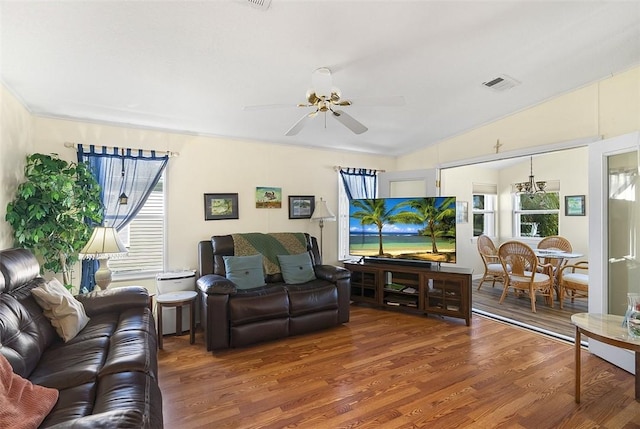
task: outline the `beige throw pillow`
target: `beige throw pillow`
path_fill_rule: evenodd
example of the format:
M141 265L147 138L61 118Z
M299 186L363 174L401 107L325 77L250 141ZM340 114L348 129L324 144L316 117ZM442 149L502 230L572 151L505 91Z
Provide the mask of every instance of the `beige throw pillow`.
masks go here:
M32 289L32 293L38 304L42 307L44 315L48 318L60 337L66 342L72 339L85 327L89 320L86 314L82 303L75 299L71 293L55 278L44 285Z

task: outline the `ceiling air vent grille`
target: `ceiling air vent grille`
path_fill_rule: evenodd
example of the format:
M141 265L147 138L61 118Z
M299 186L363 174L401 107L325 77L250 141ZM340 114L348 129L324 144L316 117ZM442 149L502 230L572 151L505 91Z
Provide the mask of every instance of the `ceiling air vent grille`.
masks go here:
M493 79L483 83L482 85L492 90L497 91L504 91L512 88L520 84L520 82L506 75L501 75Z
M266 10L270 7L271 0L246 0L250 5L254 7L259 9Z

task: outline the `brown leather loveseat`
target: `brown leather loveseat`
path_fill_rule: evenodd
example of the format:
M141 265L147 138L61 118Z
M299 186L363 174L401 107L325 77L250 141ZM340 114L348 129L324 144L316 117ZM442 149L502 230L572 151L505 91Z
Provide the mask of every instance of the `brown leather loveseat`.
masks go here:
M350 289L350 272L344 268L330 265L322 265L316 240L307 234L297 234L304 251L309 252L315 278L302 284L286 284L281 272L265 273L265 285L243 289L226 278L224 257L237 255L237 241L242 234L214 236L210 240L198 242L199 276L197 286L200 296L201 318L205 333L207 351L246 346L255 343L304 333L339 325L349 321ZM276 235L285 236L290 233L263 234L268 239ZM267 258L265 250L258 246L257 251ZM253 237L261 238L261 234L254 233Z
M149 296L145 288L133 286L106 290L77 296L90 320L78 334L67 342L62 340L30 291L46 282L39 274L39 262L28 250L22 249L0 250L0 352L12 366L13 372L35 384L59 390L58 400L39 427L72 428L141 428L158 429L163 427L161 392L158 385L157 340L153 316L149 308Z

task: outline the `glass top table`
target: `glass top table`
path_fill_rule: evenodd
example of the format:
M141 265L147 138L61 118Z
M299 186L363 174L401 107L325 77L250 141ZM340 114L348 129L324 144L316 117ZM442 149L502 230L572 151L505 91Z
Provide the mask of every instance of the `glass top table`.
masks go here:
M585 313L578 313L571 316L571 321L576 326L575 345L575 402L580 403L581 339L581 334L606 344L625 349L630 350L635 352L635 396L636 401L640 401L640 339L636 339L629 336L626 328L622 326L623 320L623 316L607 314Z

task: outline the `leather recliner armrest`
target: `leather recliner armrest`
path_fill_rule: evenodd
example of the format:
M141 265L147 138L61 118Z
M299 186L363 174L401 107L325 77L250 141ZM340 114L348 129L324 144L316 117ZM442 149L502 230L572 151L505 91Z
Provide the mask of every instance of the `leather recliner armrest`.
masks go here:
M196 283L199 290L207 294L234 294L237 292L237 288L236 284L229 280L225 277L220 275L214 274L208 274L199 278Z
M344 268L336 266L330 265L315 265L314 268L315 274L317 278L329 281L335 283L340 280L349 279L351 275L350 271Z
M140 307L149 307L149 295L147 289L141 286L126 286L103 290L95 290L89 293L77 295L76 298L83 304L85 311L89 317L96 314L115 311L119 312L125 309Z

